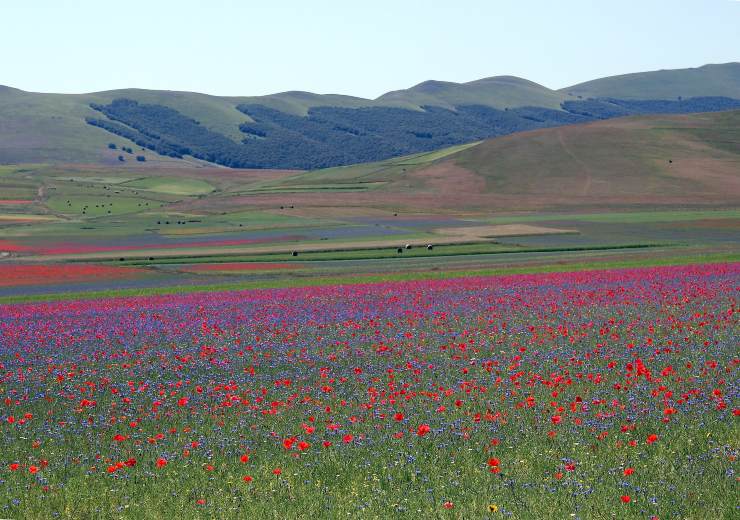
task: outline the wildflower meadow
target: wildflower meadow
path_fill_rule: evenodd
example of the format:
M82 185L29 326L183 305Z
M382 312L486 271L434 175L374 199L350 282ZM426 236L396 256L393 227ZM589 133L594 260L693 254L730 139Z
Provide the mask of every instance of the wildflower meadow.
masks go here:
M740 264L703 265L190 294L7 305L0 307L0 518L426 518L738 518L737 460L740 436L738 295Z

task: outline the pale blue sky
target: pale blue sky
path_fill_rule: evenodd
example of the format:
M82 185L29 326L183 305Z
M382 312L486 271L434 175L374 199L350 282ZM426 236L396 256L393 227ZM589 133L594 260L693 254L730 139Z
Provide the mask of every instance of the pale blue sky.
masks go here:
M505 74L522 76L555 89L602 76L664 68L678 68L740 60L740 2L735 0L381 0L366 1L338 0L120 0L0 0L0 84L42 92L86 92L128 87L194 91L225 95L257 95L289 90L301 90L372 97L429 79L464 81Z

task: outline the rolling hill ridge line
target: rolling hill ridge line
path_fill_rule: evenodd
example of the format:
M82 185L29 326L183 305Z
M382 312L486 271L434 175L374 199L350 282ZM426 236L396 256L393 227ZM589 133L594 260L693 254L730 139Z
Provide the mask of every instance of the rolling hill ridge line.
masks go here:
M740 109L740 62L689 69L637 73L591 81L556 91L522 78L500 76L463 83L427 81L405 90L393 91L372 100L340 95L322 95L296 91L256 97L224 97L186 92L129 89L83 94L47 94L26 92L9 87L0 87L0 164L51 163L80 163L124 166L197 167L210 164L239 168L309 170L377 161L525 131L584 123L632 115L701 113Z

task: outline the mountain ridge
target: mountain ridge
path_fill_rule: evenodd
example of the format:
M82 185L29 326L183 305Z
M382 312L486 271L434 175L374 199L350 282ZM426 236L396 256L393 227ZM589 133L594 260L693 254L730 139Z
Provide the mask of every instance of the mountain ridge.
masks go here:
M84 94L53 94L28 92L8 86L0 87L0 163L69 162L110 164L131 158L108 151L109 143L132 149L138 146L146 161L176 161L187 155L226 166L306 169L374 160L433 149L524 130L655 111L681 113L735 108L716 93L731 93L723 98L740 100L740 62L685 69L649 72L596 80L556 91L517 76L493 76L463 83L429 80L402 90L388 92L373 100L339 94L318 94L302 91L287 91L265 96L218 96L194 92L139 89L120 89ZM191 125L190 135L200 134L199 141L220 142L219 149L234 148L224 156L223 151L207 149L171 128L164 135L156 120L115 119L92 106L111 107L115 101L128 99L139 104L138 118L147 111L168 114L171 125ZM677 102L685 91L718 98L715 104L703 100L695 103ZM600 101L586 102L588 90L620 96L599 96ZM169 149L174 157L166 158L144 149ZM646 96L633 96L640 85L645 85ZM652 100L661 103L630 103L623 100ZM163 147L155 146L162 138L171 143ZM654 91L664 95L659 98L649 98ZM708 79L701 83L697 75L706 74Z

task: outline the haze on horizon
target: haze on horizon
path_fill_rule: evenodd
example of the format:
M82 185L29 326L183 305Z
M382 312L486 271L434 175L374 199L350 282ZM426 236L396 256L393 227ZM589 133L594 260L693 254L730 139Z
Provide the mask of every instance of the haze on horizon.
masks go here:
M232 0L177 0L116 2L87 0L31 0L3 7L6 24L0 35L0 48L5 49L0 84L37 92L78 93L134 87L138 88L193 91L219 95L261 95L290 90L343 94L371 98L430 79L462 82L498 75L517 75L555 89L601 77L649 70L692 67L740 60L740 2L733 0L629 0L610 3L577 0L556 4L547 0L471 0L455 3L436 0L396 2L384 0L352 5L336 0L276 1L267 6Z

